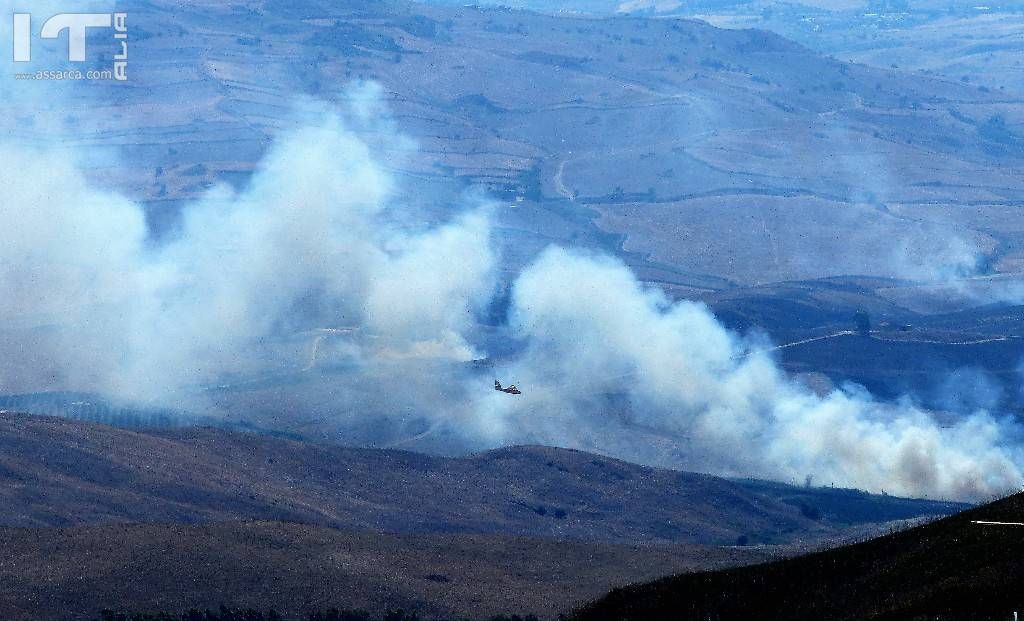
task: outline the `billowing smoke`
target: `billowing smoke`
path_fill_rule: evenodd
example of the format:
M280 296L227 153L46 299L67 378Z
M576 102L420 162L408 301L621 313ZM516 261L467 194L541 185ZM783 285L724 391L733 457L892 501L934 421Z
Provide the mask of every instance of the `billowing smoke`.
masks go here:
M812 474L815 479L898 493L977 499L1021 486L1023 455L1013 439L1020 434L1011 424L979 411L944 427L910 403L881 403L853 387L819 396L785 376L774 361L722 327L704 306L687 301L671 303L656 289L645 289L624 266L612 260L551 248L520 276L514 290L513 328L528 344L524 355L503 372L531 388L521 403L495 399L484 410L487 429L503 440L521 435L523 429L540 430L537 436L617 452L630 445L635 452L668 436L663 462L682 461L687 467L736 475L756 475L793 480ZM624 435L630 428L647 432L649 437Z
M452 206L439 226L413 208L409 190L382 166L352 124L373 123L373 96L362 92L342 114L313 104L302 107L303 127L283 133L244 189L216 186L203 199L184 208L179 227L159 242L151 241L141 207L115 193L95 189L70 158L56 151L9 144L0 150L0 218L5 223L0 255L0 352L6 361L0 391L68 387L167 402L242 378L286 371L301 379L282 384L269 406L299 416L286 397L322 367L330 367L321 417L345 418L337 424L372 427L388 417L427 421L422 435L445 434L464 447L533 442L586 448L634 460L724 474L821 481L910 495L979 498L1021 486L1023 461L1016 427L981 410L944 425L909 403L880 403L852 386L820 396L787 377L772 358L725 328L699 303L669 301L659 290L646 287L614 259L558 248L547 249L514 279L508 325L497 329L498 338L516 344L497 357L486 348L496 337L477 320L493 294L497 261L492 251L491 207L472 197ZM466 363L490 357L494 375L523 387L517 397L489 389L492 373ZM385 123L372 128L384 141L403 142Z
M346 129L338 117L329 116L319 124L286 135L268 157L247 188L239 194L223 186L186 211L180 236L156 251L145 267L146 306L134 313L131 384L166 376L168 367L197 373L196 360L213 370L237 365L235 358L260 338L320 328L357 327L379 337L390 349L428 348L440 356L469 358L468 345L459 338L475 300L487 294L487 276L492 267L487 218L483 210L465 213L436 229L406 232L396 225L404 220L392 179L371 159L367 146Z
M61 153L9 146L0 151L0 180L5 190L0 212L8 239L0 248L0 288L6 300L0 318L7 326L48 327L43 334L14 329L2 344L5 352L32 351L35 339L49 349L34 377L28 377L32 365L22 365L18 381L29 385L50 378L63 387L98 390L136 398L167 396L183 388L216 381L226 373L254 372L283 362L297 365L279 339L308 330L354 330L360 342L398 356L416 352L443 359L466 360L475 356L463 337L475 309L489 294L489 274L493 266L486 204L463 209L442 226L411 228L414 213L396 194L395 180L370 156L369 147L346 127L340 116L309 105L303 108L303 118L318 118L316 123L283 135L243 191L217 186L202 200L185 208L180 228L161 244L149 245L142 207L114 194L96 191ZM9 375L0 380L0 390L17 390Z

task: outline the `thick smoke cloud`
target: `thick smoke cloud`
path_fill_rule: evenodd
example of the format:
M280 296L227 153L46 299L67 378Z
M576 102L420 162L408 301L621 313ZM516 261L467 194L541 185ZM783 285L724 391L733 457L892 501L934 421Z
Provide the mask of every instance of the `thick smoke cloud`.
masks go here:
M659 436L673 436L677 455L666 455L694 468L736 475L756 475L799 481L809 474L817 480L897 493L977 499L1021 486L1021 448L1010 445L1018 430L979 411L945 428L909 403L880 403L857 389L836 390L822 398L787 377L765 353L749 353L749 345L722 327L704 306L687 301L671 303L657 290L644 288L625 267L615 261L552 248L521 275L514 289L513 328L529 343L523 356L504 371L531 388L520 406L496 399L486 417L492 433L503 440L517 437L523 429L538 428L564 442L620 450L623 444L643 445L639 437L624 442L622 434L632 426ZM608 404L608 394L621 396L617 404ZM596 427L606 432L593 438L589 432Z
M282 361L270 340L305 331L343 328L374 336L374 348L398 355L413 352L460 361L474 357L462 336L475 309L486 296L493 262L486 205L466 211L439 227L409 230L409 212L396 195L394 180L370 156L369 149L337 115L308 104L301 115L317 123L283 135L246 188L238 193L226 185L212 189L204 199L184 209L180 230L158 246L148 245L143 209L122 197L90 189L87 180L59 153L9 146L0 151L4 199L0 206L6 238L0 249L0 289L7 300L0 317L7 325L49 324L50 355L40 374L61 375L68 388L99 390L133 398L167 397L182 388L216 381L226 372L253 372ZM3 343L5 351L32 348L20 331L20 341ZM364 96L359 95L353 117L363 116Z
M390 348L428 348L438 355L467 358L467 346L458 336L475 299L489 292L484 287L492 262L485 213L468 213L437 229L409 234L389 224L401 220L392 179L372 160L367 146L346 129L339 118L330 115L320 124L291 133L273 150L246 190L238 194L226 188L216 189L206 200L187 209L181 235L157 252L147 267L150 274L148 307L141 309L134 330L132 382L165 374L168 367L189 370L196 360L205 360L214 369L228 366L258 338L319 328L358 327L383 337Z
M157 244L150 241L142 207L121 196L93 188L72 159L58 151L9 144L0 149L0 218L5 223L0 251L0 354L20 364L0 375L0 391L61 386L171 403L226 379L286 370L302 376L333 363L331 400L348 413L344 425L372 425L374 416L407 413L430 422L423 434L446 435L464 447L533 442L586 448L634 460L724 474L821 481L909 495L980 498L1021 486L1023 461L1016 427L980 410L944 427L910 403L881 403L852 387L819 396L787 377L772 358L725 329L701 304L669 301L658 289L646 288L616 260L556 247L543 252L515 280L508 323L498 332L517 346L493 362L497 376L520 384L525 394L515 397L488 389L490 375L465 363L489 356L494 336L475 320L492 297L495 267L489 206L468 198L439 225L411 225L425 220L410 205L403 185L383 168L353 125L391 142L404 144L385 122L376 125L373 91L359 91L342 114L311 103L302 107L302 128L283 133L245 188L215 187L204 199L185 207L179 228Z

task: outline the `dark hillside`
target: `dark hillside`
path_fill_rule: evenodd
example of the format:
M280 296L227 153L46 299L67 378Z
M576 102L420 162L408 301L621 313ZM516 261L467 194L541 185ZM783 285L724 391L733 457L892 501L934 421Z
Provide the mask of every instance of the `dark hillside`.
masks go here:
M480 535L392 535L267 522L230 522L200 525L137 524L47 529L0 529L0 619L7 621L92 621L103 608L144 612L179 611L226 606L277 610L290 620L306 621L309 611L333 608L365 608L379 619L384 611L393 607L418 612L422 621L438 619L488 619L495 614L536 614L547 621L619 583L650 579L666 573L763 561L776 551L763 548L720 548L700 546L640 547Z
M294 521L340 528L406 533L483 533L636 544L673 543L735 544L742 536L751 544L831 540L846 535L851 523L878 522L958 511L963 505L875 498L882 505L901 508L899 513L875 510L876 517L855 516L855 504L841 511L808 512L788 495L801 491L784 485L761 491L717 477L645 467L578 451L539 447L508 448L463 458L431 456L404 451L344 448L206 428L139 432L63 419L0 413L0 526L57 526L119 522L202 522L247 519ZM830 503L819 499L808 502L826 508Z
M764 620L936 620L1011 619L1014 611L1024 610L1021 580L1024 575L1024 527L979 525L971 521L1024 522L1024 495L1019 494L984 507L917 528L856 545L755 567L679 576L617 590L577 612L575 621L733 620L750 618L753 610Z

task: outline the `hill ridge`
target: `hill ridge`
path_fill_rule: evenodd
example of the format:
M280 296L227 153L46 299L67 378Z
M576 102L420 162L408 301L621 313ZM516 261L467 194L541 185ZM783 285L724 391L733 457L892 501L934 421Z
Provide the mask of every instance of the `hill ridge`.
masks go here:
M832 506L801 489L786 486L761 488L708 475L650 468L579 451L506 448L464 457L445 457L392 449L351 448L214 429L193 428L139 432L68 420L7 413L0 416L0 526L46 526L124 522L202 522L247 519L283 520L341 528L404 533L490 533L572 540L647 544L656 543L779 543L836 539L878 522L960 510L963 505L864 497L861 505Z
M760 610L759 618L795 621L854 619L865 620L928 619L940 621L1013 618L1013 611L1024 609L1019 580L1024 571L1024 529L974 524L975 520L1020 521L1024 518L1024 492L989 504L905 531L843 547L748 568L682 575L614 590L605 597L576 611L573 621L714 619L724 621L749 618L749 610Z

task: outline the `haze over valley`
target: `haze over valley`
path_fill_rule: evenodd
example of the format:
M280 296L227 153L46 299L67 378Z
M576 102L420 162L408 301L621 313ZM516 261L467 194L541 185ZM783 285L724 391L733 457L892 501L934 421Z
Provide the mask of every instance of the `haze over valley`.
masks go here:
M105 70L118 51L107 29L90 28L86 63L67 62L67 39L32 39L32 60L0 76L0 534L18 562L0 566L0 583L17 585L4 615L29 619L40 600L34 586L61 548L66 568L93 557L103 569L72 589L76 573L57 571L49 585L50 617L92 619L105 604L145 612L233 604L304 614L334 605L419 610L427 619L531 612L553 618L618 586L676 573L762 563L918 525L1024 488L1024 218L1024 137L1018 8L907 3L609 2L521 3L514 8L400 0L192 2L96 0L87 10L128 15L128 80L48 79L49 69ZM123 536L151 578L132 583L110 542ZM193 556L225 580L218 586L188 578ZM580 610L581 618L612 618L615 599ZM256 572L275 585L264 598L245 585ZM4 17L0 41L17 38ZM305 591L315 573L326 587Z

